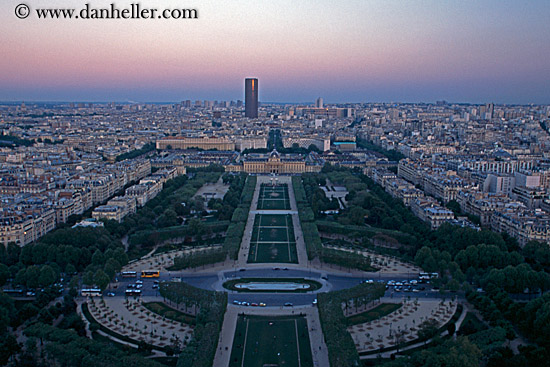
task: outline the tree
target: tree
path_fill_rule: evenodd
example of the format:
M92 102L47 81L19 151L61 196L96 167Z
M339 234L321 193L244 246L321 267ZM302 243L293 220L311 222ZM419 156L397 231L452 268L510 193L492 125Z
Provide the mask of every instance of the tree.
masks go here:
M83 283L87 285L92 285L94 282L94 273L91 271L87 271L83 276Z
M105 261L103 253L98 249L93 253L92 260L92 264L95 265L102 265L104 262Z
M102 270L100 269L101 270L97 270L93 277L94 284L98 286L101 290L105 290L110 280L109 276Z
M0 264L0 287L6 284L7 279L9 279L10 275L9 267L8 266L4 264Z
M41 286L46 287L51 285L55 283L57 279L57 275L56 273L51 266L47 265L45 265L41 267L38 282Z
M26 283L27 287L30 288L37 288L39 285L40 268L35 265L33 265L28 267L25 273Z
M437 335L439 327L439 322L434 319L430 319L423 322L419 325L418 337L421 339L425 340L425 341Z

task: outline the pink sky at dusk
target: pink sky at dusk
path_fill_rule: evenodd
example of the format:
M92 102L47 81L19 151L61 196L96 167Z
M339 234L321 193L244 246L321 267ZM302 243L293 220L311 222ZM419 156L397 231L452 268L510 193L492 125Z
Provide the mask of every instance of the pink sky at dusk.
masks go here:
M23 21L14 15L14 8L21 1L5 0L0 7L0 100L103 100L178 101L184 99L242 99L243 79L249 75L260 78L260 99L264 101L309 101L321 95L328 101L431 101L442 99L471 102L550 103L550 48L548 44L550 5L547 1L516 2L512 1L393 1L345 0L338 2L304 0L297 1L210 0L192 1L140 0L141 7L171 8L182 7L199 9L199 20L39 20L34 13ZM121 9L133 1L67 0L27 0L31 9L38 7L82 8L87 1L94 7L107 7L112 1Z

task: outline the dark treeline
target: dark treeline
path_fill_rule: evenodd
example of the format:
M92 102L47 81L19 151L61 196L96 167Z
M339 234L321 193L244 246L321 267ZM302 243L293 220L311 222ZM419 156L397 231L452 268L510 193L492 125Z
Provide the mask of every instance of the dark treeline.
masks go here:
M178 305L183 303L188 307L192 307L198 310L193 337L183 350L178 359L177 367L208 367L212 366L217 347L219 335L222 325L225 311L227 304L227 293L214 292L196 288L182 282L180 283L162 283L160 290L162 296Z
M371 302L383 296L385 289L383 284L366 284L364 283L352 288L328 293L319 293L318 298L319 316L328 350L330 363L331 367L343 367L356 366L360 365L359 356L353 340L347 330L348 320L344 315L342 308L344 304L353 304L357 305Z

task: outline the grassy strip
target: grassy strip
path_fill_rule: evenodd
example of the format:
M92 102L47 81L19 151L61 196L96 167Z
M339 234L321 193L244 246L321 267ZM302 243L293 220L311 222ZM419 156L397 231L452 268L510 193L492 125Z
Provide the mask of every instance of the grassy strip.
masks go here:
M143 306L154 313L164 317L171 320L190 325L196 325L196 317L189 315L178 310L176 310L161 302L148 302L146 303L142 303Z
M308 279L298 278L242 278L238 279L233 279L228 281L223 284L223 287L229 290L240 292L250 293L254 292L255 293L306 293L311 291L315 291L321 288L322 284L316 281ZM306 290L258 290L240 289L235 287L236 284L247 283L254 283L252 282L271 283L291 283L306 284L310 285L310 288Z
M373 321L385 316L393 312L402 307L402 304L390 303L383 303L372 309L368 311L348 317L349 325L355 325Z

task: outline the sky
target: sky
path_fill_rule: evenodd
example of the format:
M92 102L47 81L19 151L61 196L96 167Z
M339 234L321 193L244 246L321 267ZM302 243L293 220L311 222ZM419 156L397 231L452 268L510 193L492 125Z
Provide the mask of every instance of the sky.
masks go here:
M353 102L433 102L440 100L469 103L550 104L550 0L337 0L2 0L0 6L0 101L109 101L166 102L190 99L227 100L244 99L244 79L251 76L259 78L259 100L266 102L308 102L322 96L326 103ZM110 7L111 2L121 9L139 2L142 8L192 8L198 11L198 19L108 20L92 19L37 19L35 8L83 8L87 2L94 8ZM13 11L22 2L32 8L28 19L18 19Z

